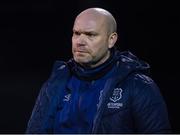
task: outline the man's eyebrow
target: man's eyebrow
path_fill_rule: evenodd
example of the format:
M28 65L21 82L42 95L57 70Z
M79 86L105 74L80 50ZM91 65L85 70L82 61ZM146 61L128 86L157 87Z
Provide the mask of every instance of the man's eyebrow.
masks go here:
M89 32L88 30L86 31L77 30L73 29L73 32L75 32L87 34L99 34L97 32L90 30Z
M90 34L97 35L98 33L94 31L85 31L84 34Z

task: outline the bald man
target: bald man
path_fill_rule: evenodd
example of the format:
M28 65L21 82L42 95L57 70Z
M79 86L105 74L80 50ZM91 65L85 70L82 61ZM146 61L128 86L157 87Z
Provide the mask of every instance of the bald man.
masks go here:
M118 37L116 32L117 30L117 25L115 20L111 13L101 8L89 8L79 14L76 18L74 23L72 41L72 48L73 58L67 62L61 61L56 61L53 68L52 74L48 80L44 84L41 89L28 124L26 133L76 133L80 134L93 133L170 133L170 127L166 106L166 105L158 87L152 79L145 74L150 68L148 64L129 52L120 52L114 47Z

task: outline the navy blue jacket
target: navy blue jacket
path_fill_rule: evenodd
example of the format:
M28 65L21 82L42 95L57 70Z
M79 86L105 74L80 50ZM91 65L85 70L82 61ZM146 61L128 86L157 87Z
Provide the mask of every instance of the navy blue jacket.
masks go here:
M163 98L160 93L159 89L155 83L151 78L143 73L150 68L148 64L140 60L135 56L129 52L122 52L116 51L115 55L116 59L112 65L115 69L110 77L108 77L99 102L95 116L93 126L91 133L170 133L170 126L166 106ZM66 93L67 95L67 84L72 75L80 72L76 67L71 60L67 62L58 61L54 64L53 71L49 79L46 81L41 89L35 105L30 119L27 128L26 133L54 133L55 123L55 117L57 112L62 110L63 106L63 98ZM102 75L96 74L97 78L92 79L100 79ZM80 79L86 79L86 77L79 75ZM88 75L88 71L86 74Z

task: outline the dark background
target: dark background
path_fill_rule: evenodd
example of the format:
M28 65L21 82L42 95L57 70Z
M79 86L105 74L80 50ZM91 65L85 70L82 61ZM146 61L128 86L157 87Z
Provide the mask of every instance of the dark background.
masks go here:
M170 120L174 133L180 133L179 88L180 83L179 74L179 52L178 47L180 43L179 39L180 23L179 4L174 0L163 1L153 0L108 0L67 0L65 1L57 0L2 0L0 2L0 58L0 133L24 133L29 118L40 88L43 83L50 75L52 66L55 60L67 60L72 56L71 51L71 39L73 22L76 15L81 11L89 7L101 7L110 11L116 18L118 26L119 39L117 45L120 50L129 50L136 55L150 64L152 76L155 81L159 86L167 104Z

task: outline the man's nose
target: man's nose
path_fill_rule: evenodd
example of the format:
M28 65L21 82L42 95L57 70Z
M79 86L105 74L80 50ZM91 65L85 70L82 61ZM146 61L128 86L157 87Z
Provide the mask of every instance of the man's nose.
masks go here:
M86 38L84 34L80 34L77 40L77 44L80 45L85 45L86 43Z

